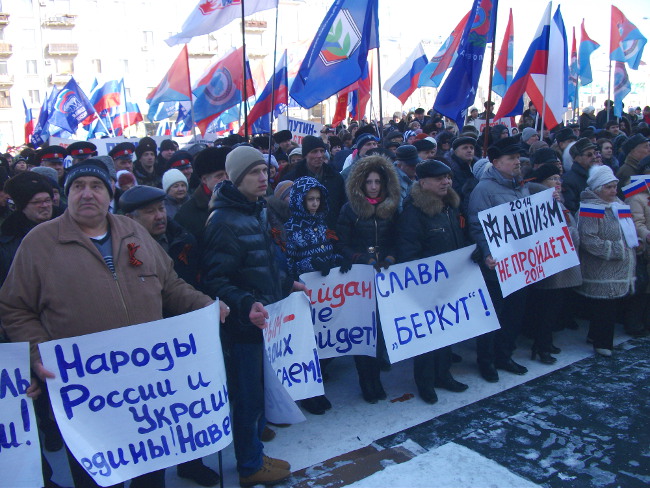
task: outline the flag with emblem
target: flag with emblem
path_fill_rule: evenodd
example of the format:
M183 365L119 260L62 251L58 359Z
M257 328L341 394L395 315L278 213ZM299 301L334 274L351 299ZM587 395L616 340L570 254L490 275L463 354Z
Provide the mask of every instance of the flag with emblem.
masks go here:
M156 88L153 89L146 98L146 101L149 105L148 117L150 121L161 120L155 118L161 104L168 102L173 102L169 105L175 110L177 101L189 101L191 89L189 71L188 50L187 45L185 45L166 74Z
M301 107L310 108L360 79L367 69L368 51L379 47L378 26L378 0L335 0L322 23L303 61L290 90L290 95Z
M96 111L89 99L73 78L71 78L62 89L58 92L52 108L49 123L72 134L76 132L77 128L80 123L89 121L96 117Z
M643 51L647 40L633 23L629 21L623 13L616 7L612 4L611 9L610 55L610 60L623 62L629 64L630 68L636 70L640 64Z

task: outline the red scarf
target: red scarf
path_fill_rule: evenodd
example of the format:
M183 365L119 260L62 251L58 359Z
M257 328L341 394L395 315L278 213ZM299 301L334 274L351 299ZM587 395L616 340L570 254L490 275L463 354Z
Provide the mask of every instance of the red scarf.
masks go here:
M383 197L374 198L366 197L367 201L373 205L376 205L384 201L385 198Z

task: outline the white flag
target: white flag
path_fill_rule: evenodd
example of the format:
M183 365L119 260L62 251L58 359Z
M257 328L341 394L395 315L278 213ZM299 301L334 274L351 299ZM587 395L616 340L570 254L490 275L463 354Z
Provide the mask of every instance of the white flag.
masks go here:
M207 34L215 31L227 25L233 20L241 17L242 13L242 0L200 0L187 19L183 24L181 32L171 37L165 41L170 47L179 44L188 43L193 37ZM246 0L244 7L244 15L248 16L257 12L278 7L278 0Z

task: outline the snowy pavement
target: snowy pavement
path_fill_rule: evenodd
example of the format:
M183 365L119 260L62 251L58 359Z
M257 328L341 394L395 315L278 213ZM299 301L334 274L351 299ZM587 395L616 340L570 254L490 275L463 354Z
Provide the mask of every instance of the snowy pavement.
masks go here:
M300 487L450 487L458 488L560 486L592 487L619 486L625 487L650 486L650 430L648 426L650 399L650 338L631 340L620 331L615 341L618 345L611 359L594 356L593 349L585 343L586 323L578 330L566 330L555 334L555 344L563 349L552 367L530 359L530 340L522 338L513 358L530 369L526 376L518 376L501 371L499 383L486 383L478 374L472 340L453 347L464 360L451 368L455 377L469 385L467 392L457 393L438 390L439 402L430 406L418 398L413 379L411 359L397 363L381 377L389 399L374 405L366 404L361 397L352 358L338 358L329 365L326 393L334 408L321 417L306 413L307 421L287 428L275 428L278 436L264 447L268 455L290 461L294 475L284 486ZM47 453L55 471L54 480L64 486L72 486L63 452ZM223 453L224 487L238 486L233 450L231 445ZM167 488L198 486L176 476L175 469L167 469ZM204 459L207 465L217 468L217 454Z

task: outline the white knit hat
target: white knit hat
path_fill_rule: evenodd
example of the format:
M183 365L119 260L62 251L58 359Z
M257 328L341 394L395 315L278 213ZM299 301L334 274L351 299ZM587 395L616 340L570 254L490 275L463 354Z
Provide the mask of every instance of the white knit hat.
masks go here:
M162 181L163 190L167 193L170 187L176 183L179 182L185 183L187 187L188 183L187 179L183 173L178 169L172 168L164 173Z
M597 166L592 166L589 171L589 176L587 182L588 187L593 191L597 191L601 187L605 185L614 181L617 182L619 181L614 174L612 170L609 166L603 165L599 165Z

